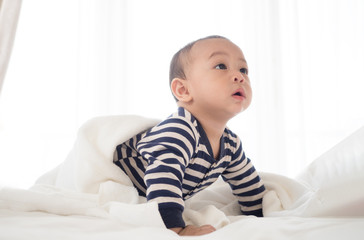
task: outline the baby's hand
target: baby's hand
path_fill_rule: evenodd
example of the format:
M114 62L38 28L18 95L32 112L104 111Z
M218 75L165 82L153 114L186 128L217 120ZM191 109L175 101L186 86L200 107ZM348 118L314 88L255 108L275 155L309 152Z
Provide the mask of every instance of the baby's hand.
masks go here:
M189 225L177 232L180 236L197 236L207 234L216 231L216 230L213 226L209 225L197 226Z

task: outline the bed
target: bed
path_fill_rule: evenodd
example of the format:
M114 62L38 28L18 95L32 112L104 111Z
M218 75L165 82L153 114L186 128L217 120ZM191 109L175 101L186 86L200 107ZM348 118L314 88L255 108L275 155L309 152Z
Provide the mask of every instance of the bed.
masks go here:
M158 120L129 115L101 117L90 120L80 128L74 145L65 161L54 169L42 175L30 189L21 189L0 187L0 239L140 239L144 238L155 239L280 239L364 239L364 127L359 129L313 162L294 179L272 173L260 173L268 190L263 199L264 218L240 215L239 206L226 183L220 179L208 188L185 202L184 217L186 223L195 225L212 224L218 230L210 234L196 237L181 237L164 227L155 203L146 202L144 198L140 197L130 181L112 162L112 155L116 145L135 134L156 124Z

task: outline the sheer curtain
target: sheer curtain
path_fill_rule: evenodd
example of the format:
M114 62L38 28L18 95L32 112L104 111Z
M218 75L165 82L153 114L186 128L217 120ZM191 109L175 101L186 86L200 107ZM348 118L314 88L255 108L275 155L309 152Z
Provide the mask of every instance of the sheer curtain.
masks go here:
M136 114L163 119L175 110L176 106L169 90L168 81L169 62L174 52L187 43L198 38L213 34L225 35L241 47L248 61L254 96L252 104L248 110L231 120L229 127L241 136L247 154L253 161L259 171L267 171L294 177L308 164L329 148L364 124L364 46L364 2L359 0L227 0L174 1L166 0L109 0L105 1L89 0L34 0L23 2L14 49L0 101L0 184L22 187L30 187L38 176L62 162L72 145L78 128L86 120L99 115Z
M0 95L9 60L10 57L17 25L19 13L20 12L21 0L0 0Z

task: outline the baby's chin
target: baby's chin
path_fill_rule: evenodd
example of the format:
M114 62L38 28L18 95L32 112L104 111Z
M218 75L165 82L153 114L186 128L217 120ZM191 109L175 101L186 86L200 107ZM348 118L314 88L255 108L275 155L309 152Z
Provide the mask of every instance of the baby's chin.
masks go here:
M249 106L248 104L247 106L243 106L240 110L241 111L239 111L235 114L237 115L247 110Z
M230 119L231 119L245 111L247 108L242 108L238 111L237 111L231 115Z

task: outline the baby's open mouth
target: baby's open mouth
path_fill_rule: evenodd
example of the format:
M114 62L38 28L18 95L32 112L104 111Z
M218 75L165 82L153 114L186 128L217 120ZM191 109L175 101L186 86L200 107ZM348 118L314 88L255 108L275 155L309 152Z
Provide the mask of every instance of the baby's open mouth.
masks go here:
M244 97L245 97L245 95L243 89L238 89L233 95L233 96Z

